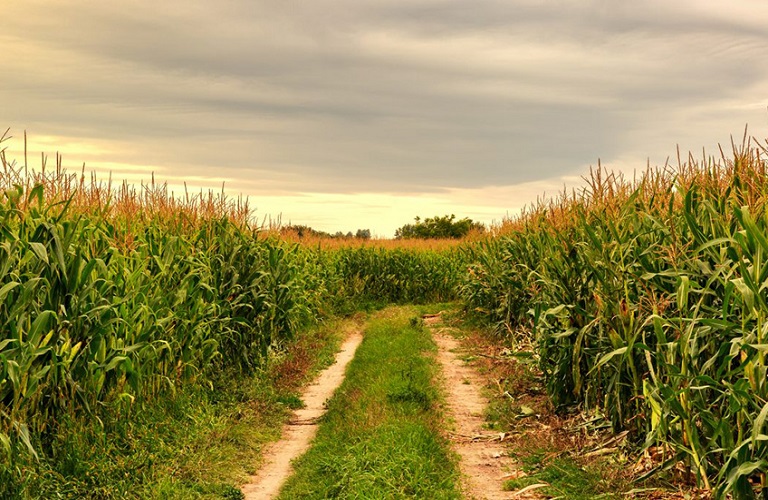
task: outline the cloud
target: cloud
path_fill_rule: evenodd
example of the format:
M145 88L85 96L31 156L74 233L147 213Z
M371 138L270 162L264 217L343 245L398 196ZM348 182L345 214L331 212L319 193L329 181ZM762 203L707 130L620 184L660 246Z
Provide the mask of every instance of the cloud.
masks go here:
M158 167L167 176L227 179L256 196L294 193L436 195L517 185L580 174L600 156L605 163L635 161L641 169L647 157L663 162L677 143L689 148L712 147L750 122L753 132L765 131L768 67L760 63L768 46L768 7L760 1L619 2L603 0L540 1L536 0L404 0L288 2L274 0L86 2L70 0L32 0L4 5L5 18L14 20L0 35L6 55L0 91L6 125L32 134L101 145L110 154L68 153L75 162L93 160L97 165ZM510 205L495 207L503 215Z

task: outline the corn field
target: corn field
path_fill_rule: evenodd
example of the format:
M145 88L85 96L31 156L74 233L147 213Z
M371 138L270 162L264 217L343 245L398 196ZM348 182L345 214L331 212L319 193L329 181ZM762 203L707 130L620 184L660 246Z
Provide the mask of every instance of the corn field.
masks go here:
M12 162L0 151L0 450L0 466L41 459L52 451L56 425L64 416L99 416L104 410L129 417L133 405L165 395L184 385L214 386L221 377L254 375L272 352L310 323L330 315L362 294L380 301L423 301L454 298L459 267L446 265L452 257L426 249L392 251L374 247L326 249L297 244L251 227L248 203L212 193L174 197L164 185L114 186L80 174L67 174L57 156L55 167L33 172ZM434 276L430 282L410 279L421 271Z
M533 345L549 396L557 409L577 408L605 419L615 431L628 430L635 443L662 455L657 471L687 464L699 485L719 496L752 497L757 490L767 491L768 453L768 372L766 367L768 343L768 145L745 137L728 157L678 160L676 167L650 169L631 183L598 167L590 175L587 188L532 207L485 239L455 243L399 241L350 242L301 240L256 227L246 201L212 193L177 196L155 182L136 188L65 172L57 155L55 166L34 173L0 155L0 465L40 459L51 453L56 423L64 416L97 416L105 410L129 418L132 406L170 393L186 384L215 388L219 378L254 376L273 352L308 325L335 314L354 311L361 303L461 301L507 340Z
M370 247L349 247L339 249L336 254L338 273L344 277L344 282L350 289L346 292L353 296L384 300L388 302L413 303L436 302L453 300L456 295L456 286L463 270L461 254L455 250L445 250L440 252Z
M183 382L203 383L230 369L251 373L266 356L271 343L290 336L313 315L323 287L303 288L315 278L311 267L295 246L262 239L226 219L204 218L190 226L161 219L137 224L135 219L97 215L73 209L68 200L52 203L46 199L44 184L36 183L33 188L6 187L0 207L2 230L0 246L0 390L0 440L4 454L12 455L14 443L21 443L33 454L37 453L28 436L41 433L64 412L91 411L97 406L152 397Z
M616 431L629 430L636 441L665 454L659 469L670 468L682 461L690 467L699 485L716 495L750 498L757 487L767 492L768 450L768 382L766 368L768 341L768 167L765 146L746 137L729 158L679 161L677 168L651 169L632 183L598 169L593 171L586 189L534 207L518 219L507 223L504 235L469 248L472 265L460 291L469 307L497 326L498 334L533 342L551 401L559 408L575 406L605 417Z

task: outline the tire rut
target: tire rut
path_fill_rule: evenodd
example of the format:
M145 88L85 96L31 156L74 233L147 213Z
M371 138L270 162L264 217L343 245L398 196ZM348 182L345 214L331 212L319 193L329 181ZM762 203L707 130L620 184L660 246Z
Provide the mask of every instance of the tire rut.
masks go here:
M460 457L460 467L462 475L462 490L467 497L478 500L492 500L514 498L514 493L502 490L504 480L516 475L515 462L510 458L501 441L503 437L484 428L485 420L483 415L488 401L481 393L484 384L477 372L460 358L461 343L448 334L438 329L433 329L433 338L438 347L438 358L443 370L449 419L453 421L453 429L449 436L454 450Z
M309 448L317 430L317 422L326 411L325 403L343 382L347 365L353 358L356 350L364 337L357 331L348 337L337 354L333 365L324 370L313 383L306 388L302 396L305 407L295 411L287 424L283 428L282 438L266 447L264 453L265 461L257 473L250 477L250 481L241 488L246 500L265 500L275 498L283 485L293 472L291 461L303 454Z

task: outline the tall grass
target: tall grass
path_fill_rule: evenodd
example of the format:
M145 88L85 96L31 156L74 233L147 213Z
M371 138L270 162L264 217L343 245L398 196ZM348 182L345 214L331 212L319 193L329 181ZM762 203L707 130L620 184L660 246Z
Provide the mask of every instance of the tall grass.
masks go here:
M683 461L690 465L698 483L720 497L729 494L749 498L761 487L765 490L768 467L768 381L766 377L768 257L768 168L766 146L746 136L729 157L679 160L676 168L650 169L632 183L599 168L591 172L588 188L536 206L516 220L508 221L504 236L481 243L468 251L474 263L460 290L466 303L509 336L529 335L535 343L549 396L557 407L575 405L604 415L616 430L629 429L638 440L666 454L661 469Z

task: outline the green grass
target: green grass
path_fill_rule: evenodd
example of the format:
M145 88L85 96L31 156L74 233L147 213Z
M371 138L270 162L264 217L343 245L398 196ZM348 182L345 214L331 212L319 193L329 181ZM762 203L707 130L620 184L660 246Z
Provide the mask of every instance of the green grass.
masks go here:
M323 418L313 447L295 463L296 472L284 487L280 499L364 498L462 498L456 486L458 478L455 460L439 430L441 418L438 392L432 383L438 368L431 354L436 350L428 332L422 328L414 308L389 308L376 315L367 328L364 339L348 369L345 381L328 404L328 412Z
M621 494L607 492L605 484L601 482L601 475L598 471L583 467L571 458L565 457L559 457L549 461L544 460L547 450L540 450L524 458L522 470L528 474L521 478L507 481L503 487L508 491L517 491L534 484L545 484L549 485L536 490L539 494L546 496L576 500L602 498L619 498Z

